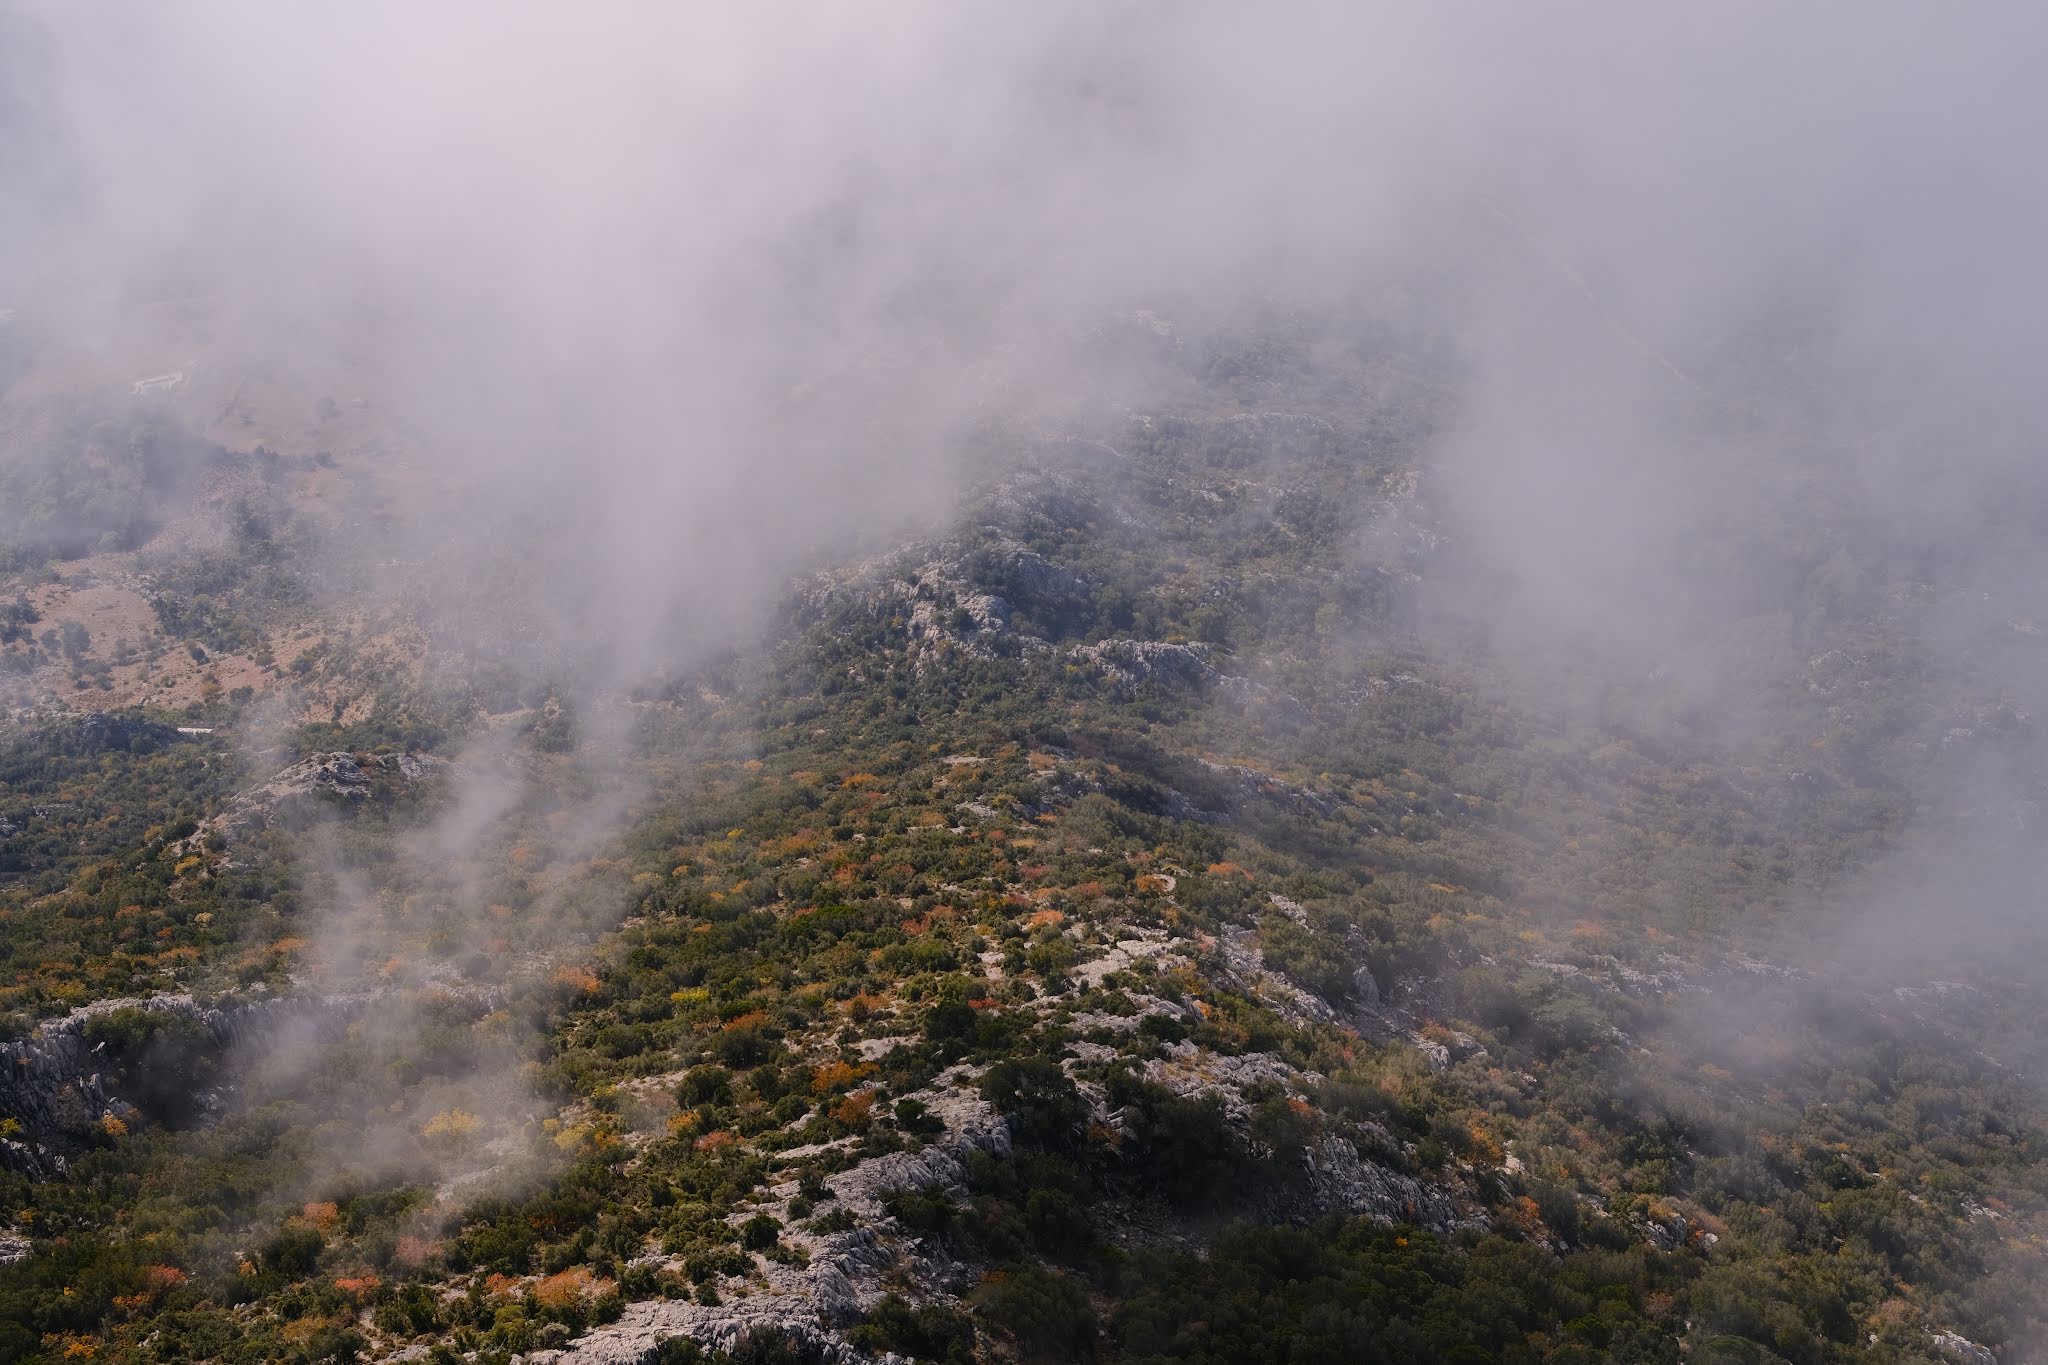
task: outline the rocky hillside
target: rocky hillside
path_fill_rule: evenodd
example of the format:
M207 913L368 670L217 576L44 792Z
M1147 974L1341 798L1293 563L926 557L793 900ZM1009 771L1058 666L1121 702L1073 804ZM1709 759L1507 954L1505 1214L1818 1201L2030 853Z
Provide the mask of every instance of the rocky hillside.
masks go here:
M1198 361L1176 406L982 438L982 480L955 520L792 582L769 629L652 680L517 675L502 657L464 657L424 619L355 620L298 593L291 563L313 544L294 465L226 540L53 547L160 555L146 580L59 556L29 571L9 650L27 702L0 751L0 985L13 1035L0 1058L0 1248L1 1353L16 1359L575 1361L1913 1360L2029 1358L2045 1201L2030 997L1998 960L1940 943L1911 963L1858 958L1843 908L1910 827L1913 795L1974 774L1992 803L2028 799L2025 709L1997 700L2011 630L1944 657L1915 642L1916 604L1960 588L1905 552L1841 568L1846 522L1818 514L1789 553L1828 590L1726 622L1740 724L1662 672L1582 693L1589 656L1514 653L1486 632L1487 548L1448 512L1421 433L1435 402L1288 354L1286 336ZM57 590L156 594L149 661L98 668L99 629L68 653ZM127 710L122 687L231 652L256 680Z

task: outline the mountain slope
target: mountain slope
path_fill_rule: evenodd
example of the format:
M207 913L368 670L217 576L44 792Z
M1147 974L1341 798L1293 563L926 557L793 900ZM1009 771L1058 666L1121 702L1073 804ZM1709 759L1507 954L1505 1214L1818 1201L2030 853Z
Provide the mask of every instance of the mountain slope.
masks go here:
M1855 958L1861 880L1908 839L1913 795L2005 764L1998 791L2024 790L2026 720L1996 695L2002 635L1960 657L1928 652L1914 612L1966 577L1852 537L1853 508L1822 509L1799 540L1724 522L1700 548L1728 564L1765 539L1817 593L1802 614L1773 597L1715 622L1739 712L1669 670L1614 681L1592 642L1506 643L1485 606L1494 568L1425 459L1430 386L1257 334L1204 349L1175 404L1138 416L980 432L969 454L984 478L953 525L795 582L763 635L625 693L559 674L518 684L491 657L440 647L425 616L365 622L246 577L215 601L280 637L325 642L162 719L20 717L6 759L8 1003L51 1059L18 1092L5 1213L31 1250L0 1273L9 1351L122 1359L692 1359L693 1346L742 1358L1936 1360L1964 1337L2024 1358L2043 1197L2026 982L1958 941L1911 964ZM196 992L236 1019L278 993L334 1012L321 1027L187 1028L162 1007L65 1014L94 998ZM163 653L224 640L221 613L157 612ZM298 489L234 553L273 563L307 493ZM151 541L157 594L217 551ZM170 1104L164 1070L207 1079L204 1105ZM195 516L244 514L210 495Z

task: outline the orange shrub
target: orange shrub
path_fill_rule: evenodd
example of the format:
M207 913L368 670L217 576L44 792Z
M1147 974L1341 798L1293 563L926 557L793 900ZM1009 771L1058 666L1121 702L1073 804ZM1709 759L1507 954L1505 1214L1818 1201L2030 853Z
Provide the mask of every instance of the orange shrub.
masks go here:
M868 1122L875 1100L875 1093L870 1090L863 1090L849 1095L839 1104L830 1110L830 1115L834 1120L852 1126L859 1126Z
M843 1008L848 1015L857 1018L863 1018L889 1007L889 995L885 992L880 994L861 992L844 1003Z
M849 1087L876 1069L875 1064L866 1062L851 1064L844 1061L834 1061L817 1067L813 1075L813 1088L816 1093L823 1094Z
M565 966L557 970L551 978L554 983L586 994L597 992L600 987L600 981L596 974L586 967L578 966Z
M173 1288L186 1283L189 1277L185 1271L178 1267L166 1264L154 1264L145 1268L144 1274L145 1280L152 1291L159 1292Z
M557 1311L573 1307L586 1298L598 1297L610 1288L610 1282L599 1278L586 1267L577 1267L544 1278L535 1284L532 1291L536 1300L544 1307Z

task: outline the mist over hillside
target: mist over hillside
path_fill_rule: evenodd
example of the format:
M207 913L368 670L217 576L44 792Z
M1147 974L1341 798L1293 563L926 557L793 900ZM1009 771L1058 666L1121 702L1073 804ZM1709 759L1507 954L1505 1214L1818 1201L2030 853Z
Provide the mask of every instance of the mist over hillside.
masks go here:
M0 4L0 1012L0 1358L152 1360L2030 1360L2042 1352L2042 749L2048 701L2048 470L2034 360L2048 345L2031 61L2045 22L2017 5L1649 8L1049 3L1000 13L918 0L876 8L64 6Z

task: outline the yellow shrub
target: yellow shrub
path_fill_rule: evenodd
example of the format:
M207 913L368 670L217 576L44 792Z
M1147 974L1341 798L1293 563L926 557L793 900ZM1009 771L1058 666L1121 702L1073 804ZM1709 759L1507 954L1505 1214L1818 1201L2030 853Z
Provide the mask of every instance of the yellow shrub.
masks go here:
M459 1141L469 1138L479 1129L481 1120L474 1114L459 1108L451 1108L432 1115L422 1129L422 1135L429 1140L444 1141Z

